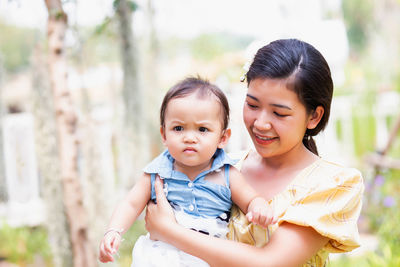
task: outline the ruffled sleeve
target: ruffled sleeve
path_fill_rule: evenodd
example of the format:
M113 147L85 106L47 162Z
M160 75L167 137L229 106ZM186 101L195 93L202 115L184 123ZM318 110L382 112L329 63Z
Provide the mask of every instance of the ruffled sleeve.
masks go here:
M287 196L286 207L281 207L282 212L277 224L287 222L303 226L309 226L313 228L320 234L329 238L330 240L324 249L330 252L345 252L350 251L360 246L357 224L361 209L362 203L362 196L364 188L362 176L357 169L344 168L334 164L323 161L305 176L292 184L287 192L291 197ZM278 207L280 201L276 202Z

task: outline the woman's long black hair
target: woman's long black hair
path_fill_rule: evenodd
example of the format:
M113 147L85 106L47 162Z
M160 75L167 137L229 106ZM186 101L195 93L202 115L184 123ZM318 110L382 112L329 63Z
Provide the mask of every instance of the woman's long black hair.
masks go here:
M333 91L333 83L329 66L320 52L311 45L303 41L295 39L281 39L272 42L258 50L246 76L248 86L252 80L260 78L263 79L284 79L289 78L287 88L294 91L298 96L300 100L306 108L307 113L311 114L318 106L322 106L324 110L324 114L319 123L314 129L307 129L303 138L303 143L309 150L318 155L316 144L312 137L316 135L325 128L329 118Z

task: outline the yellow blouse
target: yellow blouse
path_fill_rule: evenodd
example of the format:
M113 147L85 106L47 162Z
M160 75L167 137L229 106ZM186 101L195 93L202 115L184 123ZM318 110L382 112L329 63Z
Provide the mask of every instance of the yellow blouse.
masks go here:
M319 267L326 266L330 252L340 253L350 251L360 246L357 221L360 214L362 203L362 196L364 188L362 177L358 170L351 168L346 168L322 159L319 159L300 172L285 190L273 197L269 202L278 218L278 222L267 229L249 223L243 213L235 205L232 209L228 238L237 241L261 247L265 245L276 228L283 222L289 222L297 225L313 227L320 234L331 239L319 252L303 265L303 267L312 266ZM242 163L249 153L235 166L240 170Z

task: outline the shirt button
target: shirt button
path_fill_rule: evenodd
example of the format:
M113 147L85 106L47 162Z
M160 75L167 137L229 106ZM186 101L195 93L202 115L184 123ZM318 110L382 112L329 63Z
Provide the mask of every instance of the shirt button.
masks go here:
M192 211L194 210L194 206L192 204L189 206L189 210Z
M192 188L193 187L193 183L191 182L189 182L188 185L189 188Z

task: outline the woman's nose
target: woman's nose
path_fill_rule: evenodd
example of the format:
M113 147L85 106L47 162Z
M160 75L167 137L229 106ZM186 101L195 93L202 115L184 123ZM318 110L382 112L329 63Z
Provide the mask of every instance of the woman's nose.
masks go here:
M256 119L254 122L254 127L256 127L258 129L263 131L270 130L272 127L271 123L266 114L260 114Z

